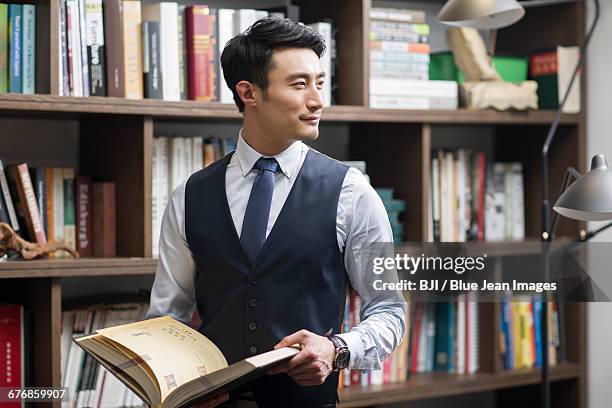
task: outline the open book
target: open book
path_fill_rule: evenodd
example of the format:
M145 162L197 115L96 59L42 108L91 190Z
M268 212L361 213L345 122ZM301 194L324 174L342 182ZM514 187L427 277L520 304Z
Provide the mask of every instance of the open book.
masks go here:
M75 342L105 367L150 406L167 408L187 406L222 392L230 391L248 383L265 373L268 368L290 358L299 352L297 348L289 347L277 349L248 358L228 366L226 359L219 349L208 339L197 331L169 317L166 316L98 330L95 334L74 338Z

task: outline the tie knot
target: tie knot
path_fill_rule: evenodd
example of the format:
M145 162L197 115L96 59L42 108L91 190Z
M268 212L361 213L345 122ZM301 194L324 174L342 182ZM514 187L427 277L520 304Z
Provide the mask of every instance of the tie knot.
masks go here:
M278 162L273 158L265 158L261 157L263 158L258 159L254 166L255 169L263 171L263 170L267 170L273 172L271 173L276 173L276 172L279 168Z

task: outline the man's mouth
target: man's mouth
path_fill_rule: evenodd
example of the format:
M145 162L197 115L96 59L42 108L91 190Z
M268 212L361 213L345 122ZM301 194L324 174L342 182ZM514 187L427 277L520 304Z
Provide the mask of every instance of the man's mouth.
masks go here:
M320 120L320 115L313 115L309 116L301 117L300 120L309 124L317 124Z

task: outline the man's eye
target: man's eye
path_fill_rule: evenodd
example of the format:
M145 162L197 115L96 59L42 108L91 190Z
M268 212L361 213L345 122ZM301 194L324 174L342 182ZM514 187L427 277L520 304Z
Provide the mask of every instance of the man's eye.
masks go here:
M298 82L293 84L292 85L292 86L305 87L306 85L306 83L304 82Z
M321 81L317 83L317 87L318 89L322 89L324 85L324 81Z

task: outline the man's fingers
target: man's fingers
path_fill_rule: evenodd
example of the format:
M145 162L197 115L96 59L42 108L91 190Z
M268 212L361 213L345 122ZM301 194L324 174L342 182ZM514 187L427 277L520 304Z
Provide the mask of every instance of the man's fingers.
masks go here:
M288 361L280 365L275 367L268 370L268 374L275 374L288 371L294 369L299 366L311 362L315 357L313 353L309 349L304 349L297 354Z
M276 345L273 347L276 349L278 348L291 346L295 344L303 344L304 341L309 335L311 333L304 329L303 329L284 338Z

